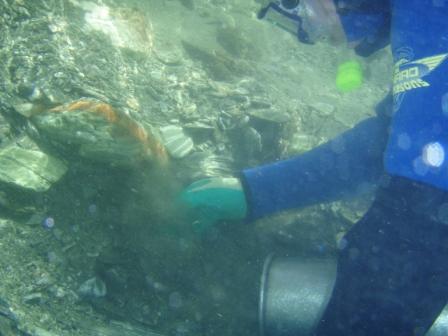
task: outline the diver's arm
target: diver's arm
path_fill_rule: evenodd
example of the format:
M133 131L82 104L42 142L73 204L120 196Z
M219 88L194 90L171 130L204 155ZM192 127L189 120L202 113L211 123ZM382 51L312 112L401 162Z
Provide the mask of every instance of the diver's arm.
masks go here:
M362 219L354 225L345 237L344 247L340 251L337 280L328 306L314 335L321 336L336 336L359 335L369 336L448 335L442 316L435 322L436 328L428 331L448 301L448 269L446 263L448 256L448 231L446 209L448 202L448 145L447 132L448 126L447 109L444 100L448 90L448 6L445 1L440 3L417 0L394 0L391 43L394 60L394 112L390 125L388 143L384 154L385 170L390 176L387 184L382 184L378 189L375 201Z
M376 183L383 171L383 165L382 156L386 143L389 119L383 112L379 111L378 116L367 119L334 139L308 152L290 159L242 171L242 181L248 205L248 219L252 220L283 210L332 201L355 194L368 184ZM390 97L382 103L381 109L390 104Z

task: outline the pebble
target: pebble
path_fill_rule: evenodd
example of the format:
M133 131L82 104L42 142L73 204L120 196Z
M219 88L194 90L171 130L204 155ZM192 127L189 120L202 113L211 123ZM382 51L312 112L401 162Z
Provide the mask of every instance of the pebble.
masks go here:
M47 258L49 263L52 264L61 264L63 260L60 256L59 256L53 251L51 251L47 253Z
M52 284L52 280L48 274L43 274L35 281L35 285L39 287L46 287Z
M38 327L34 327L30 332L30 336L57 336L57 335L48 331L44 329L42 329Z
M47 218L45 218L45 216L39 213L35 213L30 217L26 223L27 225L31 225L32 226L42 224L44 227L44 223Z
M311 107L325 116L328 116L334 113L335 109L335 106L326 103L320 102L316 102L312 104L310 104Z
M183 131L182 127L171 125L163 127L159 129L165 146L172 157L177 158L182 158L189 154L194 148L194 144L191 138L185 135Z
M145 276L145 281L150 290L154 290L156 292L164 292L168 290L168 289L165 285L160 282L156 281L152 276L148 275Z
M43 300L43 296L41 293L35 292L37 293L32 293L27 295L23 298L23 302L27 304L39 305L43 303L44 299Z
M49 289L49 290L53 295L54 297L59 298L64 298L67 294L67 293L63 288L56 286L54 286Z
M87 280L83 283L81 285L78 290L78 294L79 294L83 297L89 299L93 299L100 298L106 296L107 292L106 286L104 282L100 279L98 277L94 277Z
M70 227L72 231L72 232L77 233L80 231L80 225L75 224Z
M0 231L2 231L6 229L10 226L10 224L7 220L1 219L0 220Z
M56 240L60 241L64 240L63 239L64 234L63 234L62 230L58 229L59 228L54 228L52 232L53 232L53 235Z

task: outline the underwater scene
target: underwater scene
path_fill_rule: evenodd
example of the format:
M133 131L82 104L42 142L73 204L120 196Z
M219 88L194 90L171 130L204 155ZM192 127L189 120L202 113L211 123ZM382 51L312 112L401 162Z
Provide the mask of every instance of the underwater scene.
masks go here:
M334 284L317 281L310 275L335 273L337 254L349 244L344 236L366 212L374 199L376 181L372 178L328 197L318 188L328 176L336 176L341 186L357 178L343 154L351 145L339 136L362 121L377 116L376 105L390 93L393 63L390 47L380 48L366 57L358 56L354 49L322 39L308 43L307 20L298 32L267 17L273 15L291 14L300 1L219 0L0 0L0 335L57 336L209 336L304 335L315 326ZM302 174L296 175L282 163L328 145L333 156L320 155L319 160L303 162ZM296 283L311 285L318 293L296 305L297 293L290 292ZM439 149L436 142L427 148L426 163L437 166ZM293 322L302 312L310 321ZM407 146L410 139L400 136L400 144ZM351 258L362 252L350 247ZM281 313L288 306L293 312ZM310 271L297 273L298 268Z

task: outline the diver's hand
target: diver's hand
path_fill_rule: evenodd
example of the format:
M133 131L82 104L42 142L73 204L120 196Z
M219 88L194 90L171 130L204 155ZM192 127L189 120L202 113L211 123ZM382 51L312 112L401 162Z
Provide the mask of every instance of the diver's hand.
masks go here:
M203 232L209 227L221 220L240 220L246 217L247 205L245 195L240 180L236 178L217 177L204 179L195 182L188 186L181 194L180 198L194 218L193 227L197 232Z

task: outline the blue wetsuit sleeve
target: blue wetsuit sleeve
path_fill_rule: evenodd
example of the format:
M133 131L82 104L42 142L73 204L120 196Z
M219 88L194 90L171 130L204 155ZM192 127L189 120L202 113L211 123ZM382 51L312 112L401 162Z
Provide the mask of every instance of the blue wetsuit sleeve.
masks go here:
M385 113L379 112L377 116L365 120L336 138L308 152L290 159L242 171L242 180L248 202L248 220L253 220L283 210L332 201L353 194L367 184L376 182L383 172L382 155L386 143L389 120Z

